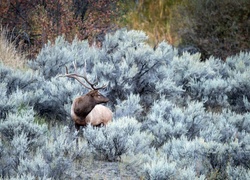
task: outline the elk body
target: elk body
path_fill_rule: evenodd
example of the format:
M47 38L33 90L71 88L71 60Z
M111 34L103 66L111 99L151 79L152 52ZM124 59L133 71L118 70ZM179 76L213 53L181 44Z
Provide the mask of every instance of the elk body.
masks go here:
M74 100L71 107L71 116L75 124L76 129L79 130L81 125L82 126L87 126L85 125L90 124L94 126L98 126L105 125L111 121L113 116L112 111L108 108L100 104L102 103L106 103L110 100L108 98L99 93L99 90L105 88L106 86L99 87L95 87L96 83L92 83L87 79L86 74L86 63L85 66L85 72L84 76L78 75L77 73L73 73L69 74L66 66L66 73L65 75L61 75L61 77L68 77L76 79L79 82L85 87L91 90L86 94L75 99ZM90 86L90 87L86 85L82 82L80 78L83 78ZM74 63L75 71L77 70L77 69L75 64Z

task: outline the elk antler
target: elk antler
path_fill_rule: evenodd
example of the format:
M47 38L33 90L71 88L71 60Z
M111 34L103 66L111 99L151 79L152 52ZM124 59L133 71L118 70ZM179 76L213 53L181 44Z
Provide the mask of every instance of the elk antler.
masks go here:
M86 66L86 60L85 62L84 71L84 75L81 75L77 74L77 67L75 62L73 62L74 70L75 68L75 73L68 73L68 70L67 66L65 66L66 70L66 74L64 75L59 75L59 77L67 77L76 79L78 82L88 89L93 90L98 90L103 89L108 85L104 85L100 87L94 87L97 85L97 81L96 83L92 83L87 79ZM82 78L92 87L89 87L82 82L80 78Z

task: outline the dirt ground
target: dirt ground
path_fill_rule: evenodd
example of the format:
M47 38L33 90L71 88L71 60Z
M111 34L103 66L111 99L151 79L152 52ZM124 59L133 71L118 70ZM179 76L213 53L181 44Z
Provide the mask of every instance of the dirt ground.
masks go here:
M79 180L136 180L141 179L138 172L138 168L135 168L134 164L126 163L128 162L123 162L122 160L113 162L109 162L104 160L97 160L93 155L89 154L83 154L84 157L78 157L76 163L77 174L76 174L74 179ZM79 146L84 145L82 144L84 140L82 139L81 138Z
M120 162L112 162L96 161L97 160L93 161L92 165L87 168L83 168L80 170L78 171L81 171L76 179L81 179L98 180L137 180L141 178L136 174L135 170L131 167Z

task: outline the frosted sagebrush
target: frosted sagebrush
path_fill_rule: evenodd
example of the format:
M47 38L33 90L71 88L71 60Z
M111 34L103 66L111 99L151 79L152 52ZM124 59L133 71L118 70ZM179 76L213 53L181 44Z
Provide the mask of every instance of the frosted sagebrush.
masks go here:
M246 99L249 99L250 97L249 89L250 87L249 81L250 75L249 76L250 67L247 67L244 72L236 71L232 72L232 74L233 76L228 80L231 86L232 86L231 91L227 93L228 99L228 101L231 107L231 109L238 113L241 113L248 112L248 105Z
M242 166L247 167L246 163L247 161L247 157L249 154L245 148L241 147L236 143L232 142L227 145L217 142L210 141L206 142L203 138L196 139L189 141L184 135L179 139L174 139L164 144L161 150L163 154L168 154L168 159L177 163L178 167L183 168L191 166L195 168L197 175L204 175L213 173L214 171L218 171L218 173L224 177L226 177L225 172L227 166L231 166L233 167L238 166ZM237 159L239 160L240 157L245 157L238 161L234 161Z
M40 76L42 76L46 79L50 79L58 74L62 74L64 71L64 66L69 64L72 65L72 62L76 60L77 61L82 61L87 57L89 56L88 52L91 48L89 46L87 41L81 41L77 39L76 39L71 43L67 42L63 36L59 36L61 37L56 38L55 43L48 42L42 49L35 60L29 62L29 66L33 69L38 71Z
M173 161L169 160L167 156L164 154L160 154L160 156L154 156L153 158L152 156L150 161L144 164L143 169L144 175L146 179L170 179L187 180L191 180L196 179L203 180L206 178L204 177L206 176L202 175L197 176L197 174L196 169L192 166L183 167L179 166Z
M1 136L6 142L11 141L17 136L21 135L21 134L28 139L30 147L34 147L39 145L42 143L43 137L44 134L46 129L45 126L42 126L34 123L34 113L33 109L26 109L28 110L23 109L25 110L20 110L20 112L15 114L9 114L6 119L5 121L1 120L0 123L1 124L0 129Z
M49 119L55 118L61 120L65 120L66 112L64 108L64 104L70 103L70 97L76 95L79 91L79 87L76 85L70 84L70 81L66 81L61 79L55 79L55 78L50 81L46 81L42 76L38 76L38 74L29 70L27 72L23 72L20 70L15 71L9 68L6 68L0 65L0 75L1 79L0 82L2 91L1 96L3 96L2 100L0 103L1 117L5 118L8 113L14 113L18 109L25 105L32 106L35 111L41 116L47 117ZM78 91L72 91L72 89L77 89Z
M98 128L93 127L89 125L84 131L83 135L86 139L91 152L95 154L97 158L99 158L110 161L115 161L119 159L121 155L126 154L133 153L139 147L141 147L140 151L145 151L148 147L144 146L145 144L149 145L151 141L151 138L145 139L145 133L141 137L138 133L140 130L140 124L133 118L124 117L116 120L104 127Z
M140 104L140 99L139 95L130 94L126 100L122 101L119 100L115 108L115 116L116 118L125 117L139 117L141 114L143 110L143 109Z
M21 89L25 92L29 91L33 91L36 90L38 85L39 81L41 81L42 77L38 77L36 73L30 70L28 70L24 72L20 70L16 70L3 66L0 62L0 83L6 83L7 90L6 95L8 96L12 93L16 91L17 89Z
M10 111L12 109L11 105L9 105L7 104L8 100L7 95L6 96L7 90L6 83L0 83L0 99L1 97L0 106L0 118L5 118L9 110Z
M181 108L173 104L162 96L162 100L155 102L147 116L143 124L144 129L146 129L150 132L155 136L154 144L157 148L163 145L163 143L174 137L178 138L185 134L190 140L198 136L200 131L208 122L210 118L205 112L204 107L203 109L203 104L195 102L189 102L186 108Z
M106 39L103 43L103 47L101 50L100 60L96 62L93 71L99 78L109 79L109 93L114 95L110 97L110 100L116 103L117 98L118 99L122 100L126 99L126 95L131 94L129 93L139 94L141 98L141 103L145 104L146 106L150 105L155 94L155 87L154 82L158 80L162 73L158 71L162 70L159 67L165 64L164 56L161 53L161 56L157 56L155 51L146 44L144 43L147 38L143 32L137 31L129 31L123 30L117 32L113 35L107 35ZM168 51L174 52L172 49ZM117 39L117 42L112 40Z
M75 145L74 136L70 134L70 130L66 127L61 130L53 128L52 133L50 137L52 139L47 139L44 145L38 148L36 153L32 159L28 158L21 159L20 164L17 170L22 174L30 174L38 178L42 178L47 177L45 178L60 179L70 179L75 177L76 173L74 167L74 162L76 158L81 152L75 149Z
M50 79L56 76L56 75L64 73L64 67L65 65L69 67L69 71L73 70L72 62L75 61L78 67L83 67L86 60L87 64L87 73L91 81L97 79L100 81L108 84L107 91L110 101L117 104L116 99L124 100L129 93L139 94L141 97L141 103L143 103L147 106L151 104L156 94L155 87L155 82L164 77L163 68L159 68L166 64L166 60L173 57L176 52L174 51L172 47L165 43L161 43L158 48L154 51L151 47L146 44L147 37L143 31L128 31L123 29L112 34L106 35L102 48L100 49L93 47L89 47L86 41L80 41L76 39L70 44L62 37L58 37L54 45L49 44L45 46L35 61L30 62L32 69L37 70L39 69L39 74L45 77L45 79ZM83 72L80 68L79 73Z
M145 178L148 179L174 179L174 178L176 174L176 164L174 163L169 162L163 158L160 158L160 159L153 161L144 165Z
M86 60L87 66L87 76L92 82L97 81L108 85L102 93L110 99L108 105L116 115L111 125L97 129L92 127L87 127L84 131L84 137L88 142L79 148L94 154L96 158L113 161L125 157L137 159L143 155L145 159L140 159L138 169L148 168L141 176L150 177L167 177L173 173L176 179L220 178L231 178L248 177L249 171L250 143L249 86L249 52L242 53L228 58L226 63L211 56L206 62L201 62L199 54L188 54L178 55L177 50L165 42L160 43L154 50L146 43L147 37L143 31L129 31L124 29L111 34L106 35L102 47L89 46L87 41L81 41L76 39L71 43L67 42L64 37L58 37L54 44L48 43L41 51L36 59L29 63L32 70L23 71L10 69L0 63L0 117L1 121L0 162L0 172L2 178L33 177L40 179L73 179L77 177L77 171L72 163L80 153L74 147L74 132L68 130L62 131L55 124L72 126L69 116L71 103L74 98L88 91L72 79L58 78L59 74L65 74L65 65L69 67L70 72L75 71L72 62L75 61L81 75L84 71L83 66ZM34 115L37 122L50 124L51 129L46 129L34 122ZM168 167L160 167L165 163L169 163ZM40 116L44 117L45 122L40 120ZM45 142L46 146L41 146L41 142ZM176 168L172 171L171 165Z
M2 168L1 173L2 178L13 175L18 171L18 167L20 164L20 160L26 158L30 159L33 154L30 152L35 152L38 147L42 145L45 141L46 127L34 123L34 111L28 108L27 109L23 109L18 112L14 114L9 114L5 119L0 121L0 129L1 143L4 144L2 153L1 164Z
M228 178L233 179L249 179L250 177L250 172L249 168L247 171L245 168L241 167L236 167L228 166L226 170L228 175Z
M12 177L8 179L15 180L33 180L37 178L37 176L31 175L32 174L28 174L22 173L24 174L18 174L14 176L10 176ZM42 176L44 177L39 177L41 180L45 180L50 179L45 176L47 175Z

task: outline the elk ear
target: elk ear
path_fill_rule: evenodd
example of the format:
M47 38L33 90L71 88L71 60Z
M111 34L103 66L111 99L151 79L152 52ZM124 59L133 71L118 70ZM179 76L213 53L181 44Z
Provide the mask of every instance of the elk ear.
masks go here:
M88 94L93 97L98 96L98 90L93 90L88 93Z

